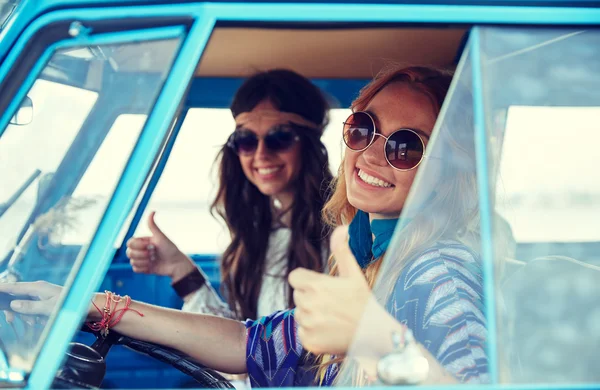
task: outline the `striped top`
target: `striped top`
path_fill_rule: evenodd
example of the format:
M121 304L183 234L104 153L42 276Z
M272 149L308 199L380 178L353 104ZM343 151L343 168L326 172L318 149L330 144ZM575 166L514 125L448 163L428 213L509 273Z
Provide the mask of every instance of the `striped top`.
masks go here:
M416 340L435 356L442 366L462 383L488 383L487 360L485 353L486 330L483 309L483 293L481 263L477 255L463 244L449 240L441 241L406 264L401 273L387 303L387 309L395 318L413 331ZM255 321L247 321L247 370L253 387L283 387L316 385L313 363L308 360L297 335L297 327L292 310L278 312ZM336 378L338 366L332 365L327 369L322 385L330 386Z

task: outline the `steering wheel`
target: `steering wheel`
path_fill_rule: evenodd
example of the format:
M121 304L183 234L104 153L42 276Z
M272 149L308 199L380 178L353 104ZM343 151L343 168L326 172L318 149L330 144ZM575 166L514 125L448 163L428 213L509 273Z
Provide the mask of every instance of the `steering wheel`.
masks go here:
M106 372L106 356L113 345L122 345L137 352L151 357L174 367L180 371L196 380L201 388L213 388L234 389L234 385L215 371L204 366L177 350L125 336L113 330L105 337L91 330L84 324L81 330L95 335L96 341L90 346L79 343L71 343L71 347L67 354L67 358L63 366L57 374L54 386L59 389L63 385L68 386L63 388L72 388L74 384L78 386L85 385L88 389L100 386Z
M170 365L196 380L201 388L214 388L231 389L235 387L217 372L200 364L180 351L155 344L138 340L121 334L113 330L105 337L90 329L84 324L80 331L91 333L97 338L91 346L80 343L71 342L64 365L60 368L55 378L52 388L63 389L70 389L74 387L92 389L100 386L106 373L106 358L113 345L121 345ZM26 299L32 299L28 296L17 296L0 292L0 310L12 311L10 305L11 300Z

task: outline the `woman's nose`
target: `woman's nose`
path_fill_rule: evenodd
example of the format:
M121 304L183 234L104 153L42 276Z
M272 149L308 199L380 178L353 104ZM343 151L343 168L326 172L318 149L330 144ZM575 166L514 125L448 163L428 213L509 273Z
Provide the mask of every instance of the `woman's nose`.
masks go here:
M268 156L271 152L267 147L265 143L264 139L259 139L258 142L257 148L255 153L255 157L258 158L263 158Z
M376 136L374 141L367 149L363 151L363 157L367 163L374 165L382 166L386 166L387 164L384 153L384 147L386 140L382 137Z

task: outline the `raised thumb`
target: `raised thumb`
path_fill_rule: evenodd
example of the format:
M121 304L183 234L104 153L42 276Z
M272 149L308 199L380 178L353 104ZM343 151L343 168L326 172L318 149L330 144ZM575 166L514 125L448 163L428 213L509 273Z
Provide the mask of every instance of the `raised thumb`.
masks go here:
M166 238L165 234L162 231L157 225L154 218L155 216L155 211L152 211L149 216L148 219L148 225L149 229L153 236L158 237L162 237Z
M357 277L364 278L363 273L349 246L348 226L340 226L333 231L331 238L331 250L337 266L339 276L350 278Z

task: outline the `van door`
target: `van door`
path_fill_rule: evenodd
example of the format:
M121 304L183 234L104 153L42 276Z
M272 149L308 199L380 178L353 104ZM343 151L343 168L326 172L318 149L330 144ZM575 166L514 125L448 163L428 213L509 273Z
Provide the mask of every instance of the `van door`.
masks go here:
M0 372L13 385L27 385L32 388L49 388L65 355L69 343L84 317L89 305L88 297L98 288L114 253L114 242L166 137L186 89L203 48L204 26L211 23L197 12L193 15L163 7L143 7L58 10L33 19L11 47L0 66L0 237L0 282L45 280L65 287L52 315L43 323L22 317L0 316Z

